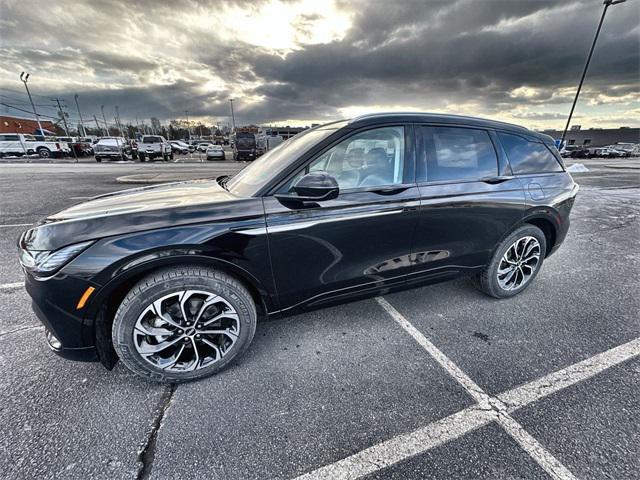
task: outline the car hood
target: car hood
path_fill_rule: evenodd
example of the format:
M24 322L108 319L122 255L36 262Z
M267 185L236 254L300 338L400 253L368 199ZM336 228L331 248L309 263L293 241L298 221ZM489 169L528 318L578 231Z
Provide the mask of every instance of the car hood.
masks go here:
M33 250L54 250L68 244L110 236L192 223L213 222L225 219L242 217L242 205L246 202L256 200L239 197L225 190L215 180L195 180L126 190L100 196L47 217L36 226L25 233L21 241L21 247Z

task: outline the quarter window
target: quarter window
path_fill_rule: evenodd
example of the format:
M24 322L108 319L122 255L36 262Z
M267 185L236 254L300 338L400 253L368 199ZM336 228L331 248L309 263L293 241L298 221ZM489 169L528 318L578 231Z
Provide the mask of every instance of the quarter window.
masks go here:
M405 140L403 127L384 127L370 130L353 135L322 154L312 162L289 183L289 187L294 184L296 180L307 173L315 171L324 171L335 177L341 190L401 184L403 180Z
M556 158L544 144L536 142L531 142L520 136L502 133L498 135L512 168L514 174L527 174L551 172L558 172L563 170Z
M417 181L454 181L477 180L484 178L496 176L498 172L497 156L489 135L486 131L476 129L452 127L421 127L419 130L423 147L420 150L417 172Z

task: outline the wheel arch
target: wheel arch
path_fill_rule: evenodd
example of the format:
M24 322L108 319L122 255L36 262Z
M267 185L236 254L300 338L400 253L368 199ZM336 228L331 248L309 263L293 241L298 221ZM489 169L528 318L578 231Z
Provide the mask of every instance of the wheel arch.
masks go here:
M118 358L111 342L111 330L114 317L118 307L131 288L144 277L163 268L182 265L206 267L222 271L238 279L247 289L254 300L259 317L264 317L271 311L275 311L273 300L257 279L247 271L225 260L198 255L177 255L172 257L167 257L144 263L118 275L100 289L92 300L85 317L86 321L93 324L91 330L100 361L107 369L112 369L117 362Z
M561 221L560 214L551 208L544 208L546 209L532 211L524 217L522 224L529 224L537 227L544 233L546 242L546 251L545 256L548 256L553 250L556 244L558 237L558 229Z

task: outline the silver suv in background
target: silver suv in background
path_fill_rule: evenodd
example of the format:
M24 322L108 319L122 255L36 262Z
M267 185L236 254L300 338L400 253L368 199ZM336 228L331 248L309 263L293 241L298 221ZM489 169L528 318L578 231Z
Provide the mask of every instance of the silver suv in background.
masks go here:
M122 137L102 137L93 147L96 162L100 162L103 160L133 160L133 152L131 147L127 141Z
M144 135L139 143L138 155L141 162L147 160L153 160L159 158L165 161L172 160L174 159L172 148L170 144L163 136L151 135Z

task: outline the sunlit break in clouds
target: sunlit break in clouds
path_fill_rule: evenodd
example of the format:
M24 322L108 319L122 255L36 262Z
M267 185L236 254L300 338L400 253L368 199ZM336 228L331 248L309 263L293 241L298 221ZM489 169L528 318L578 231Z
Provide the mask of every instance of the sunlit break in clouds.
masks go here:
M76 92L88 117L100 113L100 104L112 109L119 104L122 120L156 117L164 121L180 118L187 109L191 118L211 123L229 121L229 98L233 98L238 123L310 124L380 110L429 111L482 116L519 123L532 128L562 128L603 6L601 0L567 1L454 0L440 1L222 1L176 0L171 2L110 0L91 2L64 0L49 2L3 0L0 6L0 89L6 101L23 90L19 72L30 71L30 88L40 98L57 96L72 104ZM640 1L632 0L609 9L573 121L587 127L640 126ZM19 113L3 105L0 113L8 115ZM43 114L56 115L53 107L43 106Z

